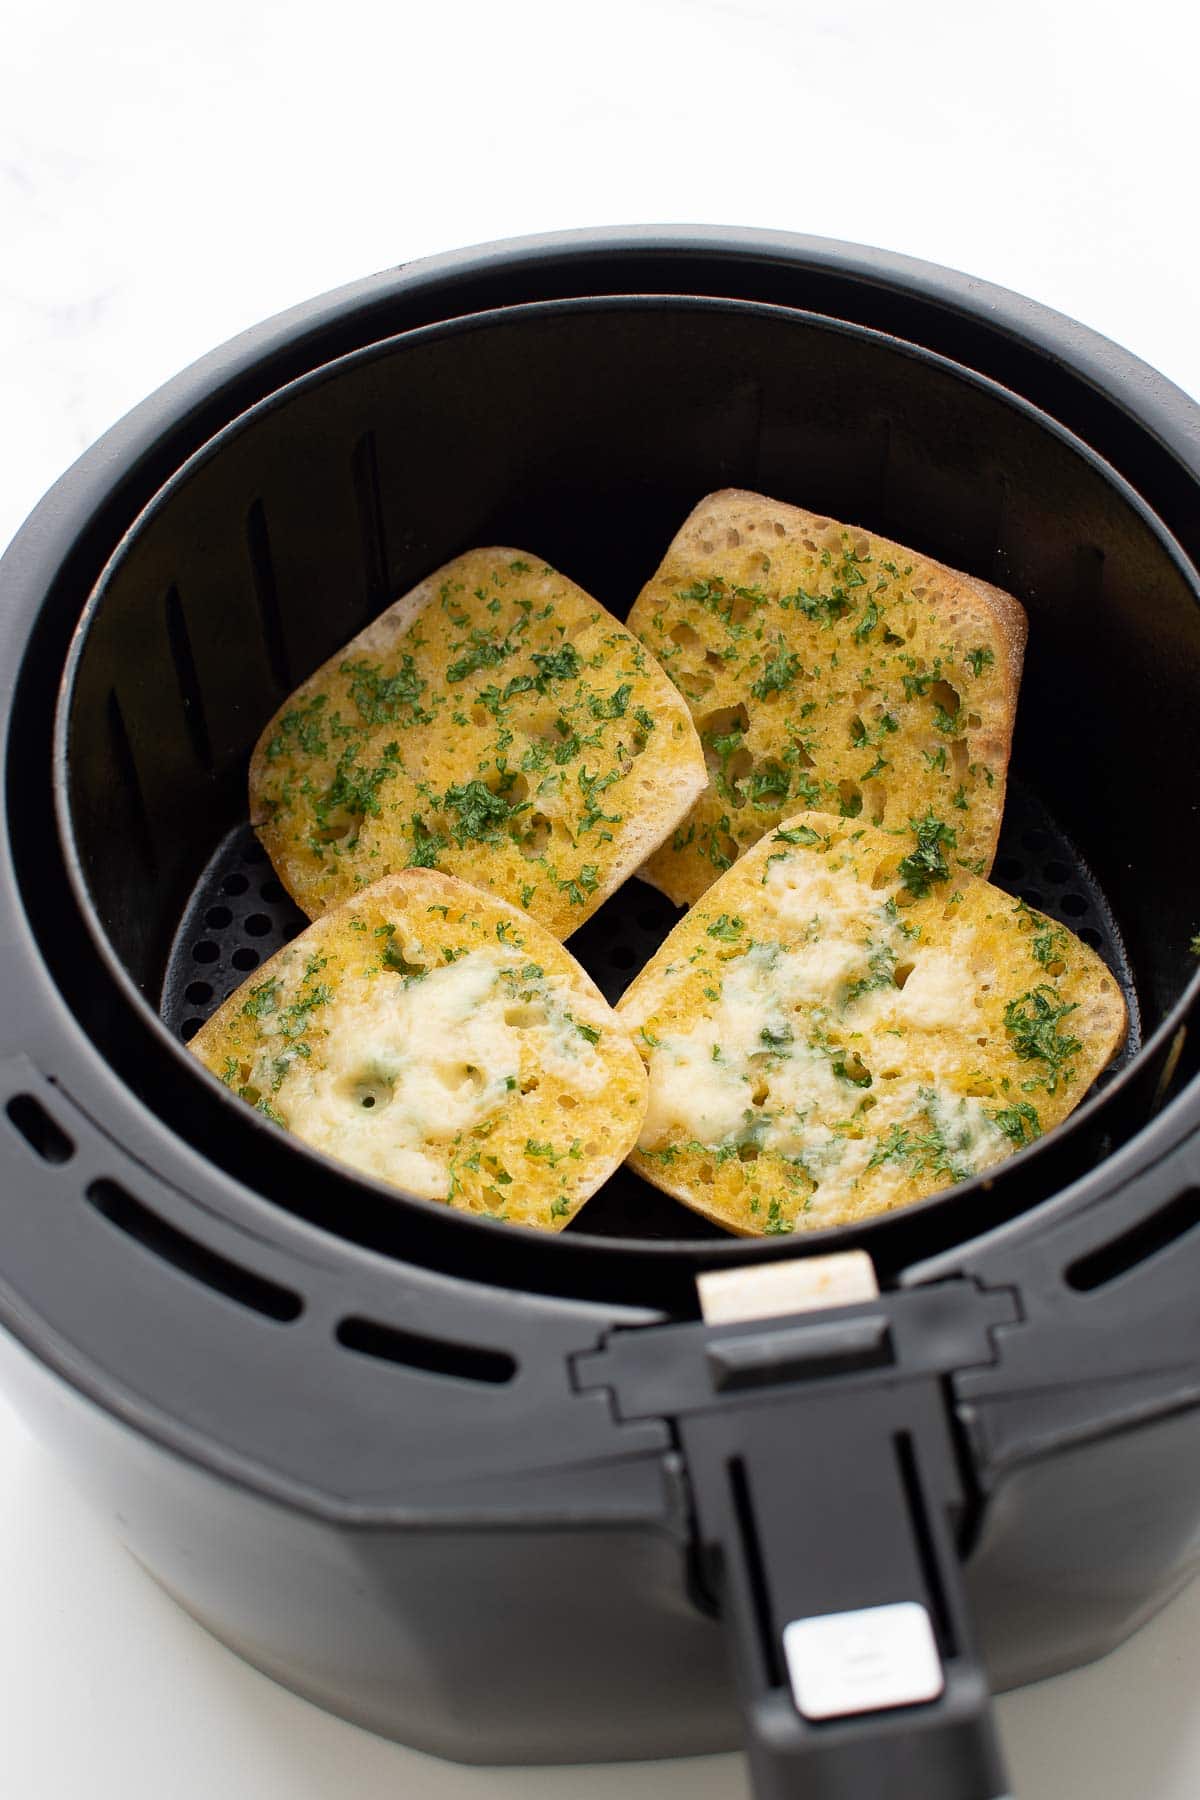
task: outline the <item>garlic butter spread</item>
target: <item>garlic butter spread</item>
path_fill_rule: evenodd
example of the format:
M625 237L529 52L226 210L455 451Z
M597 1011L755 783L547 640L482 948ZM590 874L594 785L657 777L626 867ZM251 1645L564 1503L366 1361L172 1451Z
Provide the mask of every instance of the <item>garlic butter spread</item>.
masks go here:
M1092 952L1063 928L948 862L929 821L918 821L918 850L899 835L810 812L750 850L694 907L619 1004L649 1071L649 1102L634 1161L651 1179L734 1230L773 1233L829 1225L890 1208L986 1171L1066 1114L1121 1039L1125 1011L1117 985Z
M645 1076L628 1034L568 952L530 919L449 876L415 869L380 883L314 924L226 1003L193 1042L193 1049L244 1100L330 1157L412 1194L513 1221L557 1229L631 1148L645 1107Z

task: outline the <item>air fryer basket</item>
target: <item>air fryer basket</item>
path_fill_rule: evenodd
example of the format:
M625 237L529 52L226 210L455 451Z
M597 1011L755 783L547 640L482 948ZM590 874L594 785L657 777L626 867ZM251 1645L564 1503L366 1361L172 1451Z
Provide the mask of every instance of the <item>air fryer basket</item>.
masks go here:
M1186 1020L1194 1000L1196 703L1200 674L1194 413L1179 395L1063 321L917 265L797 240L677 237L522 246L385 278L280 322L186 378L52 495L0 570L20 675L8 706L4 891L11 1018L0 1047L9 1133L0 1133L0 1319L60 1380L18 1369L30 1405L116 1513L146 1564L231 1643L322 1702L427 1747L484 1760L667 1753L728 1743L733 1729L711 1613L728 1617L757 1792L992 1800L1003 1788L978 1657L1001 1685L1098 1653L1159 1604L1195 1563L1197 1100ZM472 543L513 542L549 559L622 614L689 505L722 484L749 485L885 532L1013 589L1031 615L1011 795L996 878L1095 942L1130 999L1134 1031L1121 1063L1065 1127L980 1181L859 1229L765 1244L723 1240L625 1174L556 1239L466 1218L352 1176L274 1130L198 1070L183 1045L198 1020L297 924L245 826L246 753L278 699L399 591ZM945 1686L935 1701L813 1725L790 1704L785 1623L916 1599L930 1619ZM693 1274L854 1245L869 1249L886 1286L879 1302L754 1329L697 1324ZM672 921L666 901L635 881L573 943L612 994ZM796 1554L796 1511L824 1530L822 1558ZM447 1696L463 1681L479 1698L468 1720ZM958 1591L963 1558L981 1644ZM1069 1542L1072 1584L1051 1577Z
M512 308L406 334L322 369L242 417L179 473L130 532L103 576L76 640L60 735L64 834L77 852L84 907L141 993L193 1029L284 929L298 927L266 869L238 941L226 939L247 853L244 785L249 746L280 699L399 592L474 543L509 542L551 560L622 616L686 510L711 485L749 485L868 526L1016 588L1031 613L1031 638L1001 873L1104 949L1131 1005L1125 1074L1061 1131L955 1201L974 1229L1060 1184L1140 1121L1158 1068L1136 1071L1142 999L1151 1036L1174 1008L1187 973L1185 892L1168 874L1175 856L1166 787L1157 830L1146 820L1147 771L1132 746L1188 742L1196 615L1191 572L1162 527L1107 467L1013 396L907 345L802 313L708 301L632 298ZM635 882L612 900L576 946L610 994L646 958L678 915L658 894ZM577 1219L573 1236L721 1237L625 1171ZM345 1176L327 1170L272 1185L327 1223L344 1212ZM859 1229L870 1243L931 1231L938 1201ZM237 1167L237 1136L271 1134L220 1093L221 1139ZM376 1196L383 1217L405 1203Z

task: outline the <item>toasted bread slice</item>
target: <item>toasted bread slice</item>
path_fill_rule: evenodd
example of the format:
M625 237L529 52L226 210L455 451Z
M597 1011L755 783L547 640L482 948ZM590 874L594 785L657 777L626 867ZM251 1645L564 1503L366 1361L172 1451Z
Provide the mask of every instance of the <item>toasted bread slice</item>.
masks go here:
M561 1229L626 1156L636 1138L646 1106L646 1076L627 1032L581 967L551 934L513 906L440 872L413 869L385 878L315 922L253 975L196 1034L190 1047L236 1094L318 1150L411 1194L485 1216L551 1230Z
M999 828L1026 632L1025 612L1010 595L869 532L849 527L753 493L728 489L708 496L689 515L629 614L629 625L662 662L690 706L704 747L710 777L703 796L640 873L678 904L693 902L746 848L800 805L890 827L931 812L955 826L962 865L981 875L990 870Z
M385 875L408 866L440 867L519 905L561 940L572 933L680 821L706 782L702 753L685 705L662 671L629 631L565 576L514 549L471 550L440 569L399 600L312 675L267 724L252 755L249 814L285 888L311 918Z
M618 1004L648 1065L651 1097L633 1163L646 1177L716 1223L745 1236L845 1224L904 1205L981 1172L1060 1122L1078 1104L1125 1037L1126 1011L1120 988L1101 960L1069 931L970 874L939 883L919 849L902 859L893 834L810 811L798 815L750 850L679 924Z

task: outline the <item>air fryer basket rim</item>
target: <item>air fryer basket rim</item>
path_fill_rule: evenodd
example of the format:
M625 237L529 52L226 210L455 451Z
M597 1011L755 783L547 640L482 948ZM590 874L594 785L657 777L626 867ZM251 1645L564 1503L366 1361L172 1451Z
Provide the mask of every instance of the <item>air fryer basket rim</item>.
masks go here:
M72 638L59 689L54 725L54 799L67 872L78 909L93 944L127 1003L139 1010L160 1048L169 1054L186 1080L202 1079L227 1107L245 1110L167 1029L154 1005L138 989L104 929L83 868L70 805L69 776L71 709L77 676L92 627L105 602L112 578L141 534L194 476L258 420L290 404L296 396L338 379L349 370L426 343L537 320L611 311L749 313L776 318L798 328L887 344L889 351L982 391L1033 422L1101 475L1154 535L1200 602L1200 576L1175 538L1132 486L1102 457L1059 422L1000 383L887 332L798 308L688 294L608 294L526 303L474 312L421 326L369 343L304 373L240 412L180 464L125 529L91 590ZM1186 988L1125 1068L1108 1085L1090 1095L1052 1134L1060 1142L1079 1129L1136 1077L1140 1065L1154 1058L1177 1030L1191 1003ZM366 1186L397 1207L415 1206L441 1218L447 1209L349 1168L296 1138L287 1139L287 1150L303 1163L313 1160L345 1181ZM663 1257L677 1255L680 1241L596 1236L587 1232L585 1212L579 1229L552 1237L555 1250L575 1257L592 1253L600 1242L612 1250ZM742 1261L779 1249L769 1240L705 1239L702 1253L719 1261ZM799 1233L789 1246L793 1254L820 1254L844 1246L851 1232L843 1225ZM909 1217L932 1212L948 1199L988 1185L986 1175L937 1192L904 1208ZM889 1225L885 1214L857 1223L852 1236L865 1247ZM1033 1163L1043 1146L1043 1140L1025 1146L1006 1161L1010 1169ZM513 1226L472 1216L469 1226L509 1236ZM279 1135L266 1121L251 1117L253 1128L274 1138ZM521 1235L542 1237L531 1228L518 1227Z

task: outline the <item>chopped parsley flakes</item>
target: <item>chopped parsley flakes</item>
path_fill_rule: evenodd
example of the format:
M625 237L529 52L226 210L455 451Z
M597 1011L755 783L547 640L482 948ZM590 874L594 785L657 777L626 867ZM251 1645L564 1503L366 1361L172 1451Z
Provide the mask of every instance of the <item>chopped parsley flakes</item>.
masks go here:
M958 834L930 811L923 818L908 821L916 837L916 847L900 863L898 872L905 887L917 899L928 897L934 884L947 881L951 875L944 850L956 848Z
M446 790L442 803L445 809L455 815L454 835L459 845L465 845L469 842L497 842L503 836L502 827L529 808L528 801L511 803L501 794L488 787L483 781L476 778L465 783L455 784Z
M419 701L428 683L417 674L413 656L405 653L401 658L399 667L392 675L385 675L380 665L361 659L356 662L348 661L340 664L340 672L350 677L350 695L361 718L369 725L395 721L405 707L414 718L426 719L431 716L420 710Z
M1014 1053L1022 1060L1042 1062L1046 1073L1033 1085L1041 1085L1051 1095L1073 1078L1074 1070L1066 1065L1082 1048L1082 1041L1059 1030L1060 1025L1076 1009L1076 1003L1062 1002L1054 989L1041 985L1007 1003L1003 1019Z
M798 654L786 650L780 638L777 649L764 665L761 675L751 684L751 692L758 699L765 700L772 695L784 692L794 683L796 677L802 670L802 660Z

